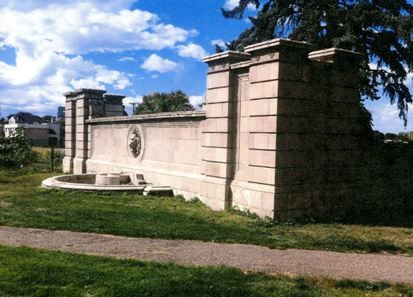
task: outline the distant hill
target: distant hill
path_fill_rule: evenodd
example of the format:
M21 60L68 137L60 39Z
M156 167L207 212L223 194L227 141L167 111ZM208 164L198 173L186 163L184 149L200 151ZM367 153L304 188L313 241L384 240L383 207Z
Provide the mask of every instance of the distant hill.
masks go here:
M11 115L7 116L7 119L9 119L14 116L17 122L17 123L21 123L32 124L36 122L39 123L50 123L51 121L52 116L48 115L42 117L26 112L21 112L14 114L9 114Z

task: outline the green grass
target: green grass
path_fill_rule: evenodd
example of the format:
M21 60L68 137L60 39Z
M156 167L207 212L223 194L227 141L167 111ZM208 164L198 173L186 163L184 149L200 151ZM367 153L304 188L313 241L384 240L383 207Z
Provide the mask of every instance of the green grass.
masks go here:
M351 252L377 252L400 253L413 256L413 228L372 227L366 226L330 224L280 225L273 224L233 212L214 212L198 202L189 203L177 198L167 198L145 197L129 194L119 195L100 195L89 193L55 191L39 188L40 182L51 174L39 174L15 172L0 172L0 225L80 231L139 237L200 240L210 242L247 243L267 246L273 248L292 248L315 249Z
M103 257L76 255L59 252L48 252L25 248L13 248L0 246L0 296L6 297L29 296L35 297L54 296L66 296L70 297L83 296L106 297L125 296L197 296L256 297L274 296L281 297L357 297L365 296L378 297L413 297L413 287L380 283L373 283L345 280L340 281L307 279L305 278L281 276L274 277L261 274L246 274L239 270L221 267L206 267L202 268L184 267L173 264L164 264L126 260L117 260Z

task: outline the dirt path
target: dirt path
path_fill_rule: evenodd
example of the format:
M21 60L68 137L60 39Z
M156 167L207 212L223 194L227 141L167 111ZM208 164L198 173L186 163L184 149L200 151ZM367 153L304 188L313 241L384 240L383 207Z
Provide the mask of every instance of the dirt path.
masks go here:
M0 227L0 244L12 246L22 246L83 254L109 256L124 259L148 260L162 262L174 262L182 265L211 266L221 265L238 268L244 271L262 272L272 274L278 273L319 277L359 279L363 280L396 282L413 284L413 258L393 255L361 254L290 249L286 250L272 250L268 248L258 246L241 244L222 244L183 240L170 240L139 238L135 238L64 231L54 231L35 229Z

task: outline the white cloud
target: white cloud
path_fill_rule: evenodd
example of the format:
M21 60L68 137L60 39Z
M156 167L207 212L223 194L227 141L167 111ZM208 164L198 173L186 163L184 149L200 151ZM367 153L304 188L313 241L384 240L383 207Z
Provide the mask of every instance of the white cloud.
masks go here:
M226 42L224 40L220 39L216 39L211 41L211 45L213 46L217 45L220 46L220 47L225 49L226 47Z
M238 6L240 1L241 0L226 0L225 4L224 5L224 9L231 10ZM251 10L255 10L256 9L254 5L253 4L249 4L247 8Z
M103 65L99 65L85 59L84 54L94 52L119 52L144 49L148 50L175 49L178 43L187 42L188 38L197 34L196 30L187 30L168 24L162 23L157 15L143 10L129 10L133 0L115 0L109 1L87 0L62 0L58 1L46 0L0 0L0 47L14 49L16 56L15 61L6 62L0 60L0 102L3 109L22 109L35 112L54 109L56 105L64 104L62 93L78 88L106 88L111 86L115 89L123 90L131 86L132 75L111 69ZM171 71L179 66L170 60L154 58L152 62L153 71ZM132 57L122 57L121 61L132 61ZM158 68L153 64L158 61ZM147 66L152 67L148 61Z
M26 66L19 63L15 66L5 66L0 64L0 102L3 109L24 110L35 112L41 112L54 110L57 105L64 105L64 100L63 93L79 88L93 88L104 89L106 85L111 85L116 89L122 90L130 85L130 76L118 71L111 70L102 65L97 65L78 56L70 58L56 53L48 53L42 58L46 61L33 73L37 75L25 77L27 69ZM28 60L29 65L37 65L36 61Z
M186 45L181 45L177 46L178 50L178 54L182 57L188 57L200 60L205 57L209 55L201 46L193 43L190 43Z
M233 9L239 5L240 0L226 0L225 5L224 3L224 8L229 10L232 9Z
M189 96L189 100L192 106L197 110L201 109L200 108L199 106L205 102L205 100L204 96Z
M136 61L136 59L132 57L124 56L126 57L122 57L117 60L120 62L125 62L132 61Z
M0 33L6 45L12 46L21 50L28 54L38 55L45 51L52 51L67 54L80 54L90 52L119 52L125 50L136 50L143 49L158 50L166 48L172 48L179 42L185 42L187 38L195 34L195 31L188 31L170 24L161 23L157 15L146 11L124 9L114 12L102 10L99 5L92 2L75 2L70 5L51 5L41 9L39 8L29 11L22 11L7 7L0 9Z
M399 117L399 111L396 105L392 105L386 101L385 103L386 98L381 99L383 100L377 101L366 101L365 104L368 110L371 111L374 125L373 128L380 131L385 133L388 132L397 133L405 131L413 131L413 124L411 119L409 120L406 128L404 127L403 122ZM409 110L413 107L411 104Z
M131 103L141 103L143 99L143 97L138 95L136 96L130 96L123 99L123 103L125 107L125 111L130 115L132 115L132 107Z
M179 67L179 65L171 60L165 59L161 57L156 54L152 54L147 58L141 66L141 68L142 68L149 71L154 71L162 73L174 71Z

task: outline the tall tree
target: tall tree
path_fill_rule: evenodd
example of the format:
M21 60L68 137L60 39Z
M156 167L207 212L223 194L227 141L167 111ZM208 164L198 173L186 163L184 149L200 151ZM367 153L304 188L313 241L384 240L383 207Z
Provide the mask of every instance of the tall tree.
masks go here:
M224 16L228 18L242 19L247 8L252 5L258 9L257 16L249 17L252 26L227 45L232 50L241 50L247 45L279 37L284 37L311 43L318 49L337 47L356 51L365 55L361 66L362 80L361 94L363 99L379 100L382 93L388 96L392 104L397 103L400 118L404 120L405 126L407 122L408 103L412 103L412 94L408 86L408 75L413 72L413 6L406 0L239 0L239 5L231 10L222 9Z
M178 90L178 91L167 93L162 93L156 92L152 94L143 96L143 101L137 105L135 109L134 114L138 114L159 113L166 112L187 111L194 110L193 106L190 104L188 96L182 91Z

